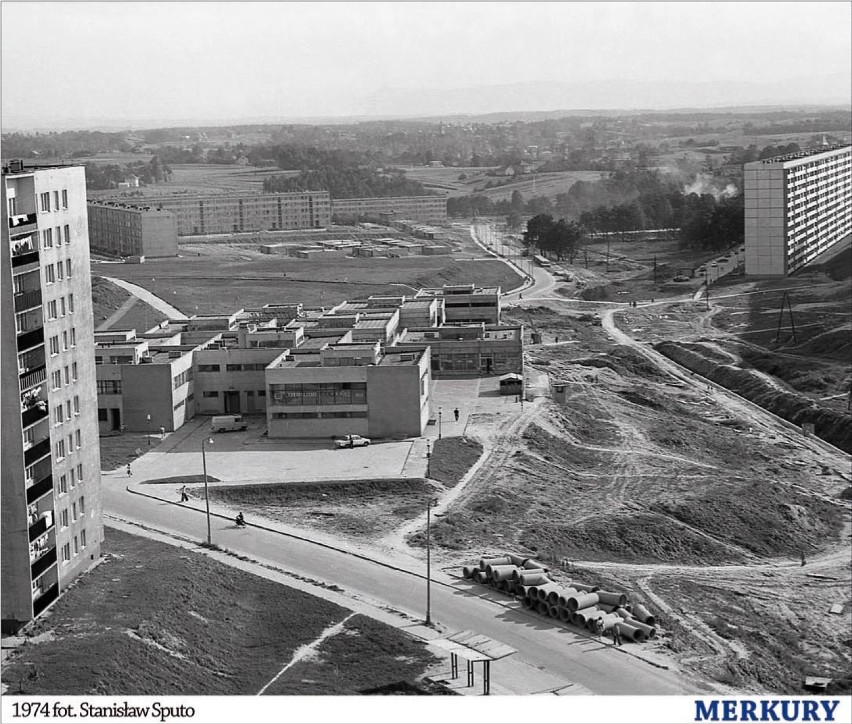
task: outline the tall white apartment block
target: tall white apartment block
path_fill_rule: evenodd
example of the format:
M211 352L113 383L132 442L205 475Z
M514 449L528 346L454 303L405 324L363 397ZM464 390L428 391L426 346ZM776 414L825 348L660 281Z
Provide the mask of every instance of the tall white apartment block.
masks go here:
M26 167L20 160L2 167L2 242L0 246L0 354L2 358L2 477L0 481L0 542L2 546L2 629L13 632L45 611L77 577L99 559L103 535L98 421L85 176L83 166Z
M819 149L744 164L745 235L745 270L748 275L787 275L804 266L830 247L852 233L852 145L837 148Z

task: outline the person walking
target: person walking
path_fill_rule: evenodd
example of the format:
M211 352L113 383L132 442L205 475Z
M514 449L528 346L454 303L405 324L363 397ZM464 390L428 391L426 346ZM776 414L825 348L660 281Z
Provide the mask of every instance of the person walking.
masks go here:
M598 637L602 640L604 631L604 625L602 619L598 618L595 623L595 626Z
M622 646L622 637L618 623L616 623L612 626L611 633L612 631L613 642L614 646Z
M180 488L181 502L185 502L189 501L189 499L186 485L184 485Z
M455 422L459 422L460 412L458 408L455 408L453 412L455 420Z
M132 471L130 462L129 464L128 462L126 470L127 474L128 477L132 476Z

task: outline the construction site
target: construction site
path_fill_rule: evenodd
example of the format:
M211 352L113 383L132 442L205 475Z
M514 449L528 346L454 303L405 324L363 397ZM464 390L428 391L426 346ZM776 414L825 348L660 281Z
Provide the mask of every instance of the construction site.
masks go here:
M705 289L698 280L682 293L633 303L583 300L582 290L593 286L632 290L631 278L647 285L651 267L623 262L621 271L579 266L556 269L555 287L508 302L504 321L525 324L527 385L524 403L500 407L482 395L455 436L483 450L460 480L443 483L432 478L395 485L374 482L300 487L299 496L267 493L255 512L276 517L298 513L299 525L347 539L363 550L425 554L425 500L436 497L429 533L432 561L475 593L486 585L532 615L549 617L554 625L595 633L567 603L572 592L615 594L615 599L588 598L581 604L610 628L619 624L630 643L690 677L730 691L800 693L816 682L817 691L848 692L852 686L850 518L849 316L850 255L848 249L829 263L783 280L754 280L734 273ZM519 580L518 562L530 558L546 569L545 587L533 591ZM479 561L497 556L499 568L506 551L513 551L503 578L489 575ZM230 487L229 502L246 508L254 502Z

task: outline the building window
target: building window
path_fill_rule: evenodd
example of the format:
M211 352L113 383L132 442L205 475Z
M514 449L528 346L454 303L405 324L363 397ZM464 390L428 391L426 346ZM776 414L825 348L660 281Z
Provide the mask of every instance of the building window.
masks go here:
M72 503L72 521L76 521L78 517L78 513L77 502L75 501L73 502Z
M64 269L63 265L61 261L56 263L56 275L59 281L64 279Z
M218 398L219 396L219 392L217 391L205 391L202 393L202 397L207 398Z
M173 378L173 389L177 389L185 384L187 384L191 378L191 370L185 370Z
M56 300L52 300L48 302L48 319L52 320L57 318L57 304Z
M51 357L59 354L59 336L52 336L49 341L49 345Z
M53 230L49 228L43 230L43 248L53 248Z
M51 373L52 389L55 390L61 388L61 371L55 371Z
M74 537L74 554L75 556L79 554L79 544L78 537L76 534Z
M56 459L59 460L64 459L65 455L65 440L59 440L56 444Z
M62 208L67 209L68 207L68 191L66 190L62 190L61 195L62 193Z
M72 416L72 404L71 400L66 400L65 405L65 410L66 414L65 416L67 420L70 420Z
M61 404L54 408L54 425L57 426L61 425L64 421L63 408Z
M67 298L63 297L59 299L60 303L60 316L64 317L66 314L66 299Z
M82 483L83 479L83 464L81 463L77 465L77 474L78 482Z
M72 275L72 261L71 259L67 259L65 263L66 267L66 275L69 279Z
M242 368L243 369L241 364L227 364L226 367L226 371L242 371Z
M259 397L266 397L266 390L264 389L260 390L258 390L257 393Z
M75 445L78 450L82 447L82 443L81 430L76 430L75 433Z
M71 243L70 229L70 225L64 225L64 230L65 244L68 245Z
M69 471L70 482L70 486L73 490L76 484L76 472L74 468L72 467Z
M67 481L67 475L61 475L59 481L59 494L63 494L67 493L68 488Z
M63 565L69 564L71 558L70 549L70 543L64 544L62 549Z
M53 192L54 196L54 208L55 210L59 210L60 206L60 192L57 190Z
M71 366L72 370L72 377L75 382L78 378L78 370L77 363L73 362Z
M53 265L49 265L44 268L45 274L45 284L53 284L55 281L55 271Z
M75 395L73 399L74 415L79 417L80 413L80 399L78 395Z
M50 212L50 196L49 192L45 192L40 194L41 210L43 212Z
M85 497L81 496L79 500L80 512L81 516L85 516Z
M80 532L80 537L81 547L85 549L85 548L87 544L86 534L86 530L82 529Z
M216 364L207 364L205 365L199 365L199 372L220 372L220 365Z
M69 513L67 508L64 508L60 514L60 528L63 529L68 527L69 523Z
M68 332L63 330L62 335L62 350L64 351L68 350Z
M70 367L66 365L64 368L65 385L69 385L70 383Z
M98 408L98 422L108 422L108 410L105 408Z
M70 330L70 335L71 345L72 347L76 347L76 329L77 328L73 327Z
M97 380L97 394L122 394L122 384L121 380Z
M74 313L74 295L69 293L68 298L68 309L69 313Z

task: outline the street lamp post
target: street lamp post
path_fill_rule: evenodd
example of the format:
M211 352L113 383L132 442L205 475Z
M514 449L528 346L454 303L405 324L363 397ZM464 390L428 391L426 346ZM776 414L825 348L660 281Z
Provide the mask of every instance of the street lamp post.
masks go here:
M426 603L426 613L425 624L431 627L431 535L431 509L438 501L430 498L427 502L427 529L426 533L427 543L427 580Z
M210 438L208 439L202 439L201 446L203 470L206 509L207 527L207 542L208 546L212 545L211 524L208 488L208 480L206 464L205 444L208 443L212 444L214 439Z
M443 408L439 407L438 416L438 423L439 433L438 438L442 440L442 409Z
M427 462L426 477L429 478L431 477L431 442L427 437L426 442L426 454Z
M147 442L149 446L151 445L150 434L151 415L147 413L146 418L147 422L146 427L146 434Z

